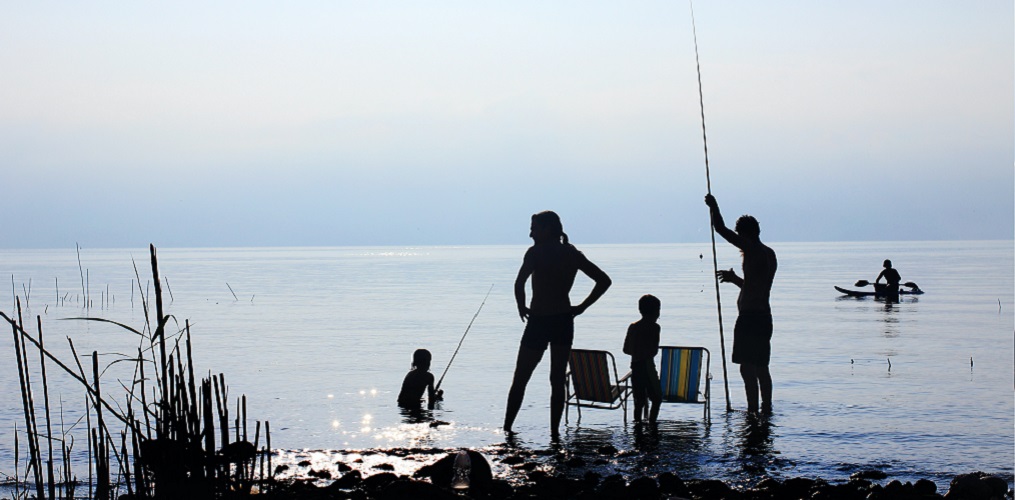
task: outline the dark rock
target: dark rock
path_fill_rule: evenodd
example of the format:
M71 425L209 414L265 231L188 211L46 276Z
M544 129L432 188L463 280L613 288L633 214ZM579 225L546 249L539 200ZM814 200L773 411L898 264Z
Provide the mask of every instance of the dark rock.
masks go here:
M603 479L598 488L598 491L602 497L609 498L625 498L627 491L627 484L623 477L618 474L614 474Z
M329 485L329 488L334 489L353 489L359 486L362 482L362 476L359 471L353 470L343 475L338 479Z
M326 470L319 471L311 469L307 474L308 476L320 479L331 479L332 475L330 471Z
M338 471L344 473L352 470L352 467L351 467L343 462L339 461L335 463L335 464Z
M601 474L591 471L587 471L584 476L582 481L583 483L583 490L587 491L591 491L595 489L599 484L602 478Z
M565 462L568 467L577 468L586 465L586 461L580 457L572 457Z
M686 483L687 487L691 491L692 496L710 499L728 498L733 496L734 492L725 482L718 480L707 479L705 480L691 480Z
M646 500L653 500L660 498L660 488L655 479L647 477L640 477L630 482L627 488L627 492L630 498Z
M986 473L978 471L970 474L962 474L955 477L950 484L949 490L943 497L947 499L977 500L982 499L986 500L995 498L1000 499L1004 498L1008 489L1007 484L1004 480Z
M429 478L430 482L440 487L449 486L454 478L454 463L458 452L453 452L433 463L420 468L413 476L417 478ZM481 453L471 450L467 450L471 462L470 473L470 491L477 491L482 492L491 486L493 479L492 471L488 461Z
M538 468L539 464L535 462L527 462L515 467L521 470L529 472L536 470Z
M814 480L806 478L791 478L784 480L779 491L780 495L786 498L790 498L797 499L809 497L809 493L815 482Z
M867 470L854 473L850 476L850 479L858 479L879 480L887 479L888 475L884 471L876 470Z
M297 465L301 467L309 467L312 463L311 461L307 460L302 460L304 461L300 461Z
M363 478L360 488L369 492L378 492L385 487L399 478L400 477L390 472L383 472Z
M681 478L674 474L667 471L666 473L660 474L657 478L661 492L665 494L670 495L687 498L691 497L691 492Z
M898 480L893 480L884 486L884 490L886 494L892 497L898 497L903 495L906 491L904 485Z
M280 465L276 466L274 473L276 475L286 471L290 468L288 465Z
M415 500L420 499L451 500L457 497L454 494L425 481L414 481L406 479L399 479L391 482L382 488L378 496L379 500Z
M489 499L505 499L512 496L514 493L514 489L508 481L500 479L494 479L491 483L489 490L487 493Z
M372 468L379 470L390 471L394 471L395 469L396 468L392 465L387 463L383 463L376 465Z
M523 458L517 455L510 455L505 457L500 460L501 463L507 465L515 465L524 462Z
M914 492L918 495L922 495L926 496L935 494L937 490L936 484L932 481L925 479L919 479L914 485Z
M611 456L617 454L618 451L617 448L609 444L601 446L597 449L597 453L601 455L609 455Z

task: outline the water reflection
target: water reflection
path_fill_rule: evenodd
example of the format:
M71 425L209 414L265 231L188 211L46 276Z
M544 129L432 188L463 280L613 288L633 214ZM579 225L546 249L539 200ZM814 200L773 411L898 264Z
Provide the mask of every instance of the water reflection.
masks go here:
M774 449L772 434L773 424L770 417L759 417L747 415L739 425L739 458L743 471L749 476L759 477L767 475L773 467L775 460L775 456L778 452Z

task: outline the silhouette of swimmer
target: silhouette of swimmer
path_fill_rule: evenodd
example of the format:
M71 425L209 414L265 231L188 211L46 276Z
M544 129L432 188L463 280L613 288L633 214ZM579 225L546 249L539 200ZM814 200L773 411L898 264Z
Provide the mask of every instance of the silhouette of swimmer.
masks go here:
M398 398L398 405L404 408L419 408L425 391L427 395L428 407L432 408L435 402L443 399L443 390L435 391L434 386L434 375L429 372L432 356L427 349L418 349L413 353L412 368L405 376Z
M732 361L740 365L740 371L744 382L749 413L758 413L759 389L762 401L761 410L765 413L771 413L772 397L772 382L769 367L773 326L770 304L770 294L777 267L776 253L760 241L760 227L756 219L749 215L742 216L737 220L734 231L726 228L715 197L706 194L705 202L710 208L713 228L726 240L741 250L743 277L737 276L733 269L716 271L719 281L733 283L741 289L737 302L739 314L735 325Z
M882 263L884 268L877 277L875 281L875 288L878 293L884 294L886 302L899 302L899 294L901 277L898 271L892 267L892 262L887 259ZM887 285L881 285L880 281L883 277L886 281Z
M559 437L559 423L565 406L565 375L574 333L574 318L581 314L604 294L612 283L607 274L589 260L569 242L558 215L550 210L534 214L531 219L530 236L535 242L526 252L515 282L515 296L520 319L527 323L520 343L511 387L508 396L503 430L510 434L522 402L526 386L549 344L551 352L550 367L551 400L550 428L552 437ZM594 281L594 288L579 305L571 305L569 294L579 270ZM526 293L525 284L531 276L532 297L529 307L525 305Z

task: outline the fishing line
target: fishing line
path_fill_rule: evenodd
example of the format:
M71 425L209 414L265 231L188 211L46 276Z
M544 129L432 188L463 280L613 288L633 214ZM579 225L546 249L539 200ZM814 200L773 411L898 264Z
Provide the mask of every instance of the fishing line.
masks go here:
M495 284L491 284L491 286L478 309L469 323L452 356L449 362L437 383L434 389L435 391L439 389L443 380L458 352L473 323L478 316L490 294Z
M722 313L718 273L715 234L712 217L710 209L710 228L713 262L718 318L725 395L727 413L732 411L729 393ZM703 97L700 63L693 10L693 2L689 0L689 4L692 23L692 33L694 42L701 117L707 187L707 193L711 195L710 171L709 166Z

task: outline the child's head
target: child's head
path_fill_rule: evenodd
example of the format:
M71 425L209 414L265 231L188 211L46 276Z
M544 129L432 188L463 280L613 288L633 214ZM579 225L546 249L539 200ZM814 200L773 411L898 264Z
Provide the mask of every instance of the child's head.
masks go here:
M651 294L646 294L641 297L638 303L639 311L645 319L657 320L660 314L661 303L659 299Z
M424 349L418 349L413 353L412 368L414 369L428 371L430 367L432 356L428 350Z

